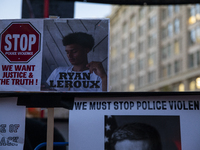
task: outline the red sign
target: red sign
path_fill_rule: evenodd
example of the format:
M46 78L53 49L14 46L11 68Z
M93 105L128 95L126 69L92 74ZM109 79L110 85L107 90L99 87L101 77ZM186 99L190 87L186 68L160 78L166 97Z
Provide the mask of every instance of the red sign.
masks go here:
M10 62L28 62L36 55L37 55L40 50L40 33L32 24L28 22L24 22L20 23L12 22L1 34L1 46L0 53Z

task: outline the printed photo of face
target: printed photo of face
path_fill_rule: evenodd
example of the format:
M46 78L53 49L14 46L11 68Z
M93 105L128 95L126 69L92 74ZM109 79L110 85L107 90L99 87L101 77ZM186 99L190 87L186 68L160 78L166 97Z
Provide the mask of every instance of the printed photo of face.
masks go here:
M67 54L67 56L71 64L74 65L87 64L87 54L89 51L89 49L83 47L77 44L69 44L71 45L67 45L65 48L65 50Z
M115 144L115 150L149 150L150 147L148 141L144 140L122 140L124 141L120 141Z

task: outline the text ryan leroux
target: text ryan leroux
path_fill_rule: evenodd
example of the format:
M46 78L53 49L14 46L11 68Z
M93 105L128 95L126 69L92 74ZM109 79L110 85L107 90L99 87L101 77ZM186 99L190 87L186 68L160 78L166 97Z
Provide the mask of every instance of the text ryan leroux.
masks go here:
M59 77L60 80L57 80L55 83L54 80L50 80L50 87L66 88L67 87L74 88L72 87L78 88L82 87L81 86L85 88L99 88L101 87L97 84L101 81L85 81L86 79L90 80L90 72L89 74L83 73L82 75L84 76L81 76L81 73L59 73L60 76ZM77 81L72 82L74 76L74 80L75 80ZM70 80L67 80L68 79ZM80 81L81 80L83 81Z

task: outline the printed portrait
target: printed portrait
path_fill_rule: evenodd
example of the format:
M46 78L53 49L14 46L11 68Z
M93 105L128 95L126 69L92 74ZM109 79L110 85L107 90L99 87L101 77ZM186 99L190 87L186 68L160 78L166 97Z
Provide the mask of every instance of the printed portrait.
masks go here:
M126 116L120 115L122 116L117 116L113 115L115 116L105 116L105 150L161 150L181 150L180 125L180 121L179 116Z
M45 20L44 27L43 55L42 70L42 82L41 91L60 91L64 92L71 91L84 92L82 91L93 92L98 92L107 91L108 81L108 58L109 28L109 20L105 19L103 20L99 20L62 19L54 20Z

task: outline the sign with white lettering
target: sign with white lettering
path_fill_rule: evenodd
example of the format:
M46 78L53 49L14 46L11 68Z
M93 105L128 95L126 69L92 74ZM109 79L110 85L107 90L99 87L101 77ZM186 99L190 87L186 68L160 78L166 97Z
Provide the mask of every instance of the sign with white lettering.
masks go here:
M25 126L25 121L26 107L24 106L17 106L17 97L10 97L8 98L0 98L0 141L0 149L3 150L22 150L24 145Z
M91 150L93 149L100 150L104 149L105 150L124 150L136 147L143 149L166 150L195 150L199 148L200 144L198 140L200 136L199 128L200 124L200 103L199 96L191 95L185 96L154 96L142 97L102 98L76 98L73 110L70 110L69 123L69 144L69 149L74 149L78 150L85 149Z
M1 47L0 51L5 58L10 62L27 62L37 54L40 50L41 35L33 25L29 22L23 22L19 23L13 22L1 33Z

